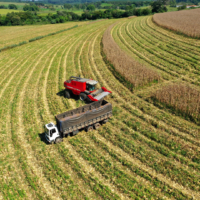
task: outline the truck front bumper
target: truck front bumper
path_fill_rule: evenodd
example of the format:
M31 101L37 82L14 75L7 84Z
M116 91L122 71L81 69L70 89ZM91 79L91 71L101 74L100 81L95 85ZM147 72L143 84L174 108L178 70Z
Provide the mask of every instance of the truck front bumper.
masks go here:
M47 141L47 142L51 144L52 143L54 142L50 140L49 137L46 136L46 134L45 134L45 138Z

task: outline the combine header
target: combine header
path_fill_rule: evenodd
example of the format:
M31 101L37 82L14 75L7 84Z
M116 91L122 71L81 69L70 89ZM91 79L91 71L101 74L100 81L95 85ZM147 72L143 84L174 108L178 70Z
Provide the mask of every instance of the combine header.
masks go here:
M109 91L104 87L98 90L95 89L95 87L98 82L94 80L90 79L84 78L79 77L71 76L69 80L67 80L64 82L65 92L65 97L67 98L71 98L72 94L77 95L78 95L81 100L83 101L87 101L89 102L102 100L104 97L111 93L111 91Z

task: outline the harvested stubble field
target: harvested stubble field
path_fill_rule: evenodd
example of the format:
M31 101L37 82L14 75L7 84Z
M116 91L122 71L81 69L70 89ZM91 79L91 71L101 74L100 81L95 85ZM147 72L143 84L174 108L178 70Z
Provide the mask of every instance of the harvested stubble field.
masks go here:
M197 9L187 10L185 10L172 12L160 13L154 15L153 17L153 21L157 24L165 28L185 34L192 37L199 38L200 38L200 25L199 27L200 21L200 8Z
M185 199L200 199L200 193L200 156L199 127L193 123L173 114L169 110L157 107L148 99L153 92L169 82L184 81L199 87L199 67L200 53L199 49L200 43L192 39L186 38L167 31L155 25L152 21L152 17L138 17L138 18L118 20L106 20L91 24L86 24L80 27L52 36L0 53L0 72L1 76L0 91L0 144L1 156L0 161L1 165L0 176L0 198L5 199ZM63 143L56 145L47 145L43 140L44 124L54 120L54 115L81 106L83 102L66 99L62 96L57 96L58 92L63 90L63 81L72 75L79 75L97 80L100 84L113 92L107 99L113 106L113 116L111 120L97 131L95 130L89 133L82 131L77 136L65 138ZM137 88L132 93L105 62L103 57L102 36L111 24L115 24L111 32L114 39L121 49L138 62L159 73L162 81Z

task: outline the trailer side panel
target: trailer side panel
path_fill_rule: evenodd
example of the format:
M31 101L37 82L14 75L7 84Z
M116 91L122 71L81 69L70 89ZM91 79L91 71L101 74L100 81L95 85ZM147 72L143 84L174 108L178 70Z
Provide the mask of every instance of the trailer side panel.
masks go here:
M65 114L60 114L59 117L56 117L57 121L57 125L60 131L61 132L65 134L69 133L78 129L80 129L88 126L89 125L90 125L108 118L112 116L112 105L104 100L103 99L104 102L100 104L100 102L99 101L97 105L96 103L93 109L88 109L87 111L80 113L75 114L68 116L66 116L70 112L63 113ZM86 108L90 108L93 106L89 105L86 105L86 107ZM80 107L79 109L80 111L84 107L85 107L85 106L82 107ZM65 116L66 117L62 118L61 118L61 116Z

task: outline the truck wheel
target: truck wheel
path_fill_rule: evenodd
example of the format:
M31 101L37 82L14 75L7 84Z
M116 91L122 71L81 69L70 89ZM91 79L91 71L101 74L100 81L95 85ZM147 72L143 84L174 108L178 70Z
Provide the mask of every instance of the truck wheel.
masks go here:
M80 93L80 100L85 101L87 99L87 95L84 93Z
M62 138L58 137L57 139L56 137L55 144L62 142L64 140Z
M89 132L93 130L93 126L88 126L86 129L87 132Z
M67 90L64 91L65 98L71 99L70 98L71 96L69 91Z
M94 123L94 127L96 130L100 128L101 124L100 126L100 123L96 123L95 125Z

